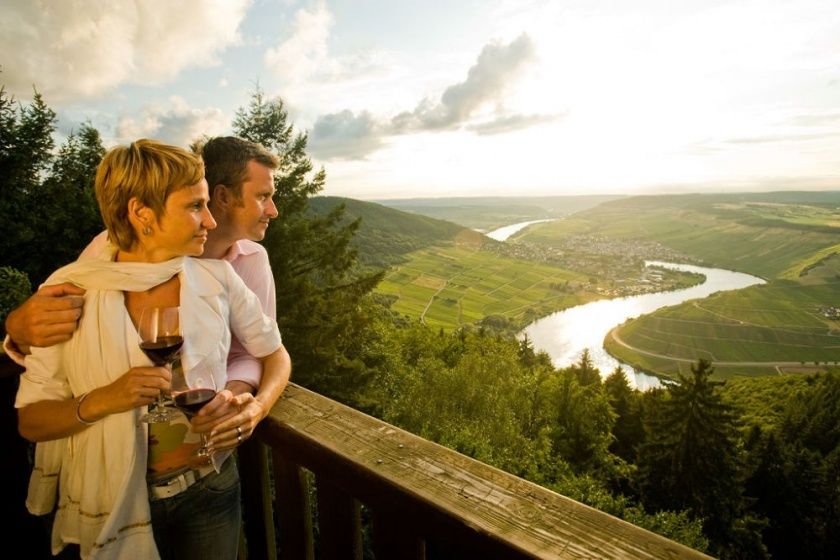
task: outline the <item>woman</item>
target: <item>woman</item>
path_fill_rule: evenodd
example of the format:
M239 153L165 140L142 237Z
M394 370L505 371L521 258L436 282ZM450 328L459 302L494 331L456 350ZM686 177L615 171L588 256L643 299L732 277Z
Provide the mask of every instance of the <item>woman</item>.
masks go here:
M187 151L148 140L109 150L98 169L95 186L97 199L112 245L100 260L76 262L55 272L46 283L72 282L86 289L83 317L71 340L51 348L35 349L27 359L16 401L21 435L39 444L27 505L35 513L51 511L55 497L55 479L59 478L59 501L53 529L53 553L70 543L78 544L82 558L236 558L239 529L239 480L233 459L215 456L212 467L193 468L185 451L192 448L186 428L137 422L147 406L169 385L170 371L152 364L139 348L138 321L144 307L180 306L183 352L218 366L217 386L223 387L231 328L250 353L262 359L265 368L280 358L281 339L276 324L263 314L258 301L225 261L193 259L202 252L208 231L216 226L207 208L208 194L201 158ZM164 461L156 450L163 441L171 442L173 437L181 437ZM232 398L225 390L216 396L215 406Z

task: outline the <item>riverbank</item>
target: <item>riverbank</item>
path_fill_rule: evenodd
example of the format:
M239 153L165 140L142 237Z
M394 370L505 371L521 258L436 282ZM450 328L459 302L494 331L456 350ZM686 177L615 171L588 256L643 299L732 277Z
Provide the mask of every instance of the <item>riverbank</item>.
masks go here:
M535 348L547 352L557 367L564 367L577 361L584 349L588 349L594 365L606 376L619 365L625 368L637 387L648 388L660 385L659 377L648 374L652 371L663 377L662 370L632 358L627 361L615 359L604 347L604 341L612 330L630 319L687 301L705 298L713 293L738 289L763 283L762 279L740 273L719 269L657 261L651 264L705 275L706 281L701 284L685 289L597 301L565 310L534 322L522 331L533 343ZM697 361L695 356L686 356L686 372L692 361ZM618 353L623 359L628 356Z

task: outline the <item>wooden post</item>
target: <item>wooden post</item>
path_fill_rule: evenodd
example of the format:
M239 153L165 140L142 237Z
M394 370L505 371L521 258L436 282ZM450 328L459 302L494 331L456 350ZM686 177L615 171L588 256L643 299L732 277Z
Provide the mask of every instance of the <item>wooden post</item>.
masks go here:
M396 511L374 511L373 518L373 530L374 552L376 560L425 560L425 547L423 542L412 529L413 525L410 518L397 512Z
M276 500L277 504L279 532L278 537L280 553L282 558L306 560L314 560L311 512L309 497L309 483L305 472L301 467L287 460L285 456L286 451L281 448L275 448L272 454L273 458Z
M245 539L247 550L247 558L256 559L276 560L276 542L268 466L268 459L265 446L255 438L243 442L238 449L238 453L243 500L243 515Z
M316 482L318 506L319 538L319 547L320 557L324 560L339 560L343 559L362 560L361 515L361 508L359 502L335 485L319 477Z

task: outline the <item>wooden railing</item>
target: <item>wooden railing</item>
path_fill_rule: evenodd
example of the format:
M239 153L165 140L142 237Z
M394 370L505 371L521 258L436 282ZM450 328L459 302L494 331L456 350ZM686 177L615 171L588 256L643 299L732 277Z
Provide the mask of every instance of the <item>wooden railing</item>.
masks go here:
M318 557L325 559L362 558L361 503L369 511L372 527L372 549L377 560L425 558L427 550L430 557L460 559L576 558L629 559L710 558L699 552L414 435L317 394L292 384L257 431L257 437L239 449L245 508L247 557L256 560L280 558L315 559L312 510L317 511ZM315 495L315 508L309 501Z

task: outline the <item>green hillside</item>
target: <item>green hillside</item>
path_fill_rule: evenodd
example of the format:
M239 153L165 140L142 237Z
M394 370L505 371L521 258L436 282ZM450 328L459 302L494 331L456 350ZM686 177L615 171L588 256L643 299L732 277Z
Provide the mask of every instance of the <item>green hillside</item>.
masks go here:
M450 242L459 235L466 234L464 227L450 222L393 209L375 203L346 198L318 196L310 200L310 211L319 214L326 214L340 204L345 204L348 222L361 217L361 224L352 242L359 252L360 262L364 265L383 268L402 261L407 253L437 244ZM472 231L469 235L477 235Z
M597 235L612 239L635 239L652 241L700 260L705 264L749 273L769 279L768 285L715 294L705 299L663 309L624 324L604 342L612 355L645 370L666 375L687 371L691 361L701 357L713 360L718 375L724 377L761 375L823 367L840 359L840 314L832 310L840 304L840 192L815 193L765 193L635 197L609 202L563 221L536 225L519 237L521 241L558 247L575 237Z
M613 238L651 240L677 251L699 258L709 265L750 273L767 279L794 276L803 268L813 264L814 256L840 242L840 192L821 193L765 193L647 196L610 201L561 221L534 225L518 239L522 241L555 245L569 235L598 234Z
M472 230L446 221L401 211L374 203L338 197L316 197L310 200L310 212L324 215L344 203L346 222L361 218L360 227L353 241L359 252L360 262L368 266L390 269L376 291L393 299L393 311L417 318L433 327L449 330L489 318L497 323L497 327L524 326L533 320L548 313L605 296L606 282L593 282L588 273L576 272L542 261L543 255L528 255L524 258L506 254L503 244ZM671 286L687 282L681 275L665 275L664 282Z

